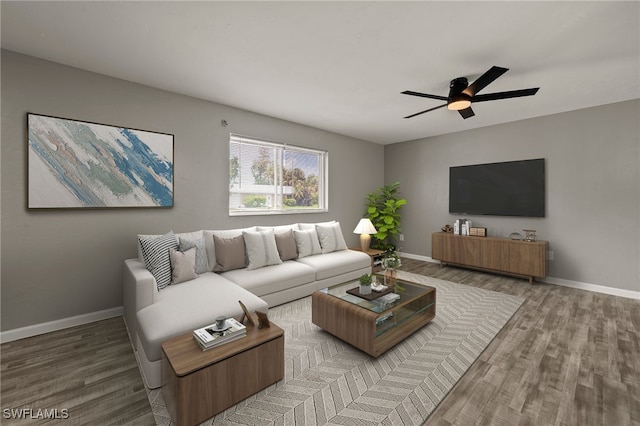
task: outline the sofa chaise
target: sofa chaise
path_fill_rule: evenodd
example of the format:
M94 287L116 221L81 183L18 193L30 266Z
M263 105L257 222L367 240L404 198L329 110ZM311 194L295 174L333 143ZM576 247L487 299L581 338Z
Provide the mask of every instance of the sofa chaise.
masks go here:
M216 317L222 315L228 317L242 315L242 309L237 301L242 301L250 311L266 311L271 307L310 295L317 290L357 278L362 274L371 272L371 260L367 254L347 249L339 223L334 221L320 223L222 230L203 230L186 233L155 235L138 235L138 258L125 260L123 269L124 315L132 343L145 383L150 388L161 387L161 344L165 340L214 322Z

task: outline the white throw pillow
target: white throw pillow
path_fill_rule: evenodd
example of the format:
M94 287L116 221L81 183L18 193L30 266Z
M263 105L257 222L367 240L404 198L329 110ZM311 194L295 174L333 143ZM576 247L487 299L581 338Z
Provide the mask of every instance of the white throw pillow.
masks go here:
M245 241L246 251L249 262L247 268L249 270L257 269L265 266L272 265L281 264L282 262L279 255L273 230L266 230L257 232L245 231L242 233Z
M316 229L311 229L307 230L299 231L294 229L294 236L296 243L298 251L298 258L301 258L322 253L317 234Z
M196 255L196 249L195 247L183 252L174 249L170 249L170 255L172 270L172 280L171 284L176 284L197 278L197 275L195 271Z
M270 226L271 227L263 226L257 226L257 231L263 231L271 229L273 230L275 234L281 233L285 233L291 230L298 230L300 229L297 223L293 223L295 224L286 225Z
M316 228L321 249L323 254L347 249L347 246L343 236L339 221L329 225L317 225Z
M333 221L314 223L298 223L298 226L300 230L305 230L314 229L319 225L330 225L336 222L335 220L331 220Z

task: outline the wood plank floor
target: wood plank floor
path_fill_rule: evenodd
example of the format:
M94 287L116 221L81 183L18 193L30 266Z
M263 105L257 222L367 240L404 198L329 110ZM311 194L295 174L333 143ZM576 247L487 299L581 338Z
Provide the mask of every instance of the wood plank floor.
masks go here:
M0 389L1 403L0 424L33 425L42 424L89 425L151 425L155 423L122 316L3 344L0 347ZM22 412L24 418L6 418L5 410L31 408L31 412ZM45 414L37 410L45 410L58 416L58 420L47 421Z
M640 301L540 283L529 285L527 281L403 258L403 270L527 298L525 303L425 423L425 425L604 425L611 426L640 425ZM51 423L104 425L115 424L154 425L153 417L122 318L115 318L0 345L1 408L69 409L69 419ZM46 424L43 420L12 420L4 418L3 412L0 424Z
M403 258L403 270L527 298L524 304L460 381L427 420L424 425L605 425L609 426L640 425L640 301L536 282L531 286L527 280L499 276Z

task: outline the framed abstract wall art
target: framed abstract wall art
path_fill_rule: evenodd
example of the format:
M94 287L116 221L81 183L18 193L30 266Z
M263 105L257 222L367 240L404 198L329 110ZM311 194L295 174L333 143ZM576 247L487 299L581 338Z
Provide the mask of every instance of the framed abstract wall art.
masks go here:
M173 207L174 158L174 136L170 134L139 130L29 113L27 117L28 127L28 209L74 208Z

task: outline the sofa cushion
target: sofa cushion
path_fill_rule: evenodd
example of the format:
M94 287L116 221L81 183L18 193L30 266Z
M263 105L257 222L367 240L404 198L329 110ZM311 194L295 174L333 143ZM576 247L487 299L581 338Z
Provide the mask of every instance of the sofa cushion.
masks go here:
M321 253L321 248L318 239L317 233L315 229L301 230L303 231L294 230L294 236L296 243L299 258L319 254Z
M258 310L266 312L268 308L267 303L255 295L217 274L208 272L191 281L175 286L169 286L159 294L159 298L157 302L138 311L137 317L140 328L139 337L149 361L156 361L161 359L161 343L170 338L193 330L214 323L217 316L235 317L243 313L238 301L242 301L247 307L250 312Z
M314 282L316 273L312 268L296 261L286 261L281 264L265 267L257 270L241 269L223 273L222 276L244 288L256 295L261 296L277 292L305 284Z
M371 267L371 258L366 254L362 252L350 250L343 250L320 255L316 255L298 259L297 261L313 268L316 272L316 280L320 280L343 274L362 268Z
M282 261L296 259L298 255L297 247L294 236L293 231L291 229L286 232L275 233L275 239L278 252L280 257Z
M298 223L298 225L300 230L305 230L314 229L319 225L329 225L337 222L334 220L331 221L326 222L310 223Z
M282 225L269 227L263 226L257 226L257 231L262 231L271 229L273 230L275 234L284 233L285 233L291 230L298 230L300 229L297 223L293 223L295 224L287 225Z
M209 266L209 270L213 271L216 264L215 246L213 238L214 233L220 237L225 238L230 238L234 237L241 236L243 231L257 231L257 226L251 226L253 227L235 229L225 230L206 230L202 231L205 241L205 245L207 253Z
M328 253L340 250L346 250L347 246L343 236L339 222L327 225L317 225L316 229L322 253Z
M248 264L247 268L250 270L261 268L270 265L276 265L282 263L279 255L273 230L266 230L253 232L249 231L244 231L243 236L245 243L248 260Z
M195 273L200 274L209 271L209 267L204 238L193 239L189 239L184 237L179 237L179 249L182 253L192 248L196 248L195 257Z
M214 272L223 272L235 269L244 268L247 266L246 257L246 248L243 236L241 235L235 237L225 238L214 234L213 237L216 256L216 263L214 267Z
M171 272L170 249L178 249L178 242L174 233L170 230L168 233L156 238L139 238L139 242L142 252L145 266L155 278L158 290L163 289L171 283Z
M197 275L195 271L196 253L196 249L195 247L185 251L178 251L174 249L170 249L170 254L172 273L172 277L171 284L177 284L197 278Z

